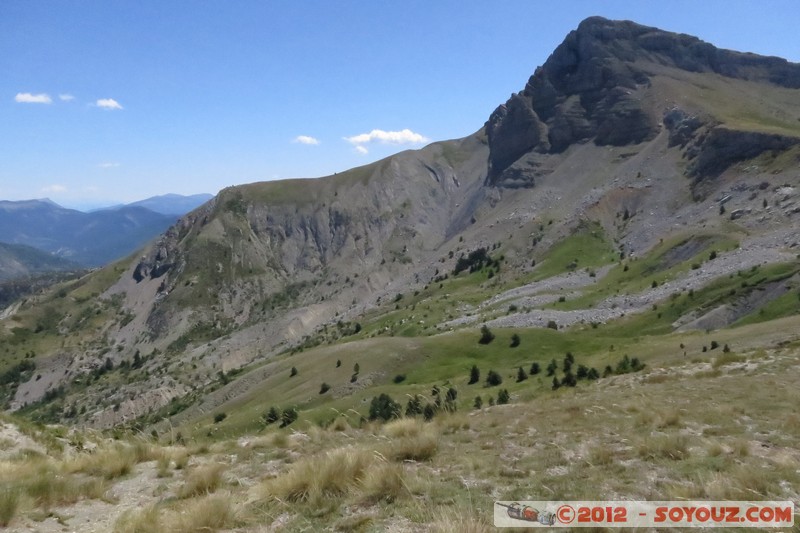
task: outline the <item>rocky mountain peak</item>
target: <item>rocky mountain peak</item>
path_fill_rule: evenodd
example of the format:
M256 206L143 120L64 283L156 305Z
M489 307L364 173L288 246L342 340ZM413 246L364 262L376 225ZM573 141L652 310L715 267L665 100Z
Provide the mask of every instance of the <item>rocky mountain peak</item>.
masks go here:
M592 139L596 144L618 146L638 143L652 138L658 133L662 110L649 109L644 98L655 68L672 68L690 72L707 73L794 88L800 87L800 66L779 58L722 50L693 36L673 33L627 21L615 21L592 16L572 31L528 81L523 91L515 94L493 112L485 126L490 148L487 184L507 187L532 186L531 168L536 166L536 154L549 154L562 152L574 143ZM530 153L524 162L519 160Z

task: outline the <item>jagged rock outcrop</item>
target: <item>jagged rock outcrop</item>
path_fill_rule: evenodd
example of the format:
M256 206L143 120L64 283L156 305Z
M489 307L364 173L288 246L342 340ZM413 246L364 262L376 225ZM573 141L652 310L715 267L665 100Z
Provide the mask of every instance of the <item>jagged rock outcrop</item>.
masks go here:
M639 143L652 138L658 133L661 111L649 108L646 97L653 70L649 65L679 69L692 72L707 72L745 80L770 83L791 88L800 88L800 66L779 58L722 50L691 36L672 33L626 21L611 21L596 16L582 22L563 42L529 80L525 88L495 110L485 125L490 148L487 184L504 187L533 186L533 179L523 180L514 164L527 153L559 153L575 143L592 140L597 144L619 146ZM673 129L671 142L684 145L699 124L691 122ZM707 164L702 162L698 171L705 172Z

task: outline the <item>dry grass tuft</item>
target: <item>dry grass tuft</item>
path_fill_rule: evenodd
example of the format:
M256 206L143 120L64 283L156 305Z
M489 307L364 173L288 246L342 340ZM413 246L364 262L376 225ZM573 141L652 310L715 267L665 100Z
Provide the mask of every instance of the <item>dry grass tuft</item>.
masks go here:
M176 491L176 496L181 499L189 498L213 493L218 489L223 480L222 476L225 466L217 463L207 464L208 465L199 466L190 471L187 471L184 484Z
M736 456L742 458L746 457L750 455L750 444L747 440L743 439L736 439L733 444L732 453Z
M352 429L352 428L348 421L346 417L343 416L338 416L327 428L329 431L342 432Z
M410 460L421 461L431 459L438 449L439 435L435 426L417 421L413 423L408 423L383 430L389 435L395 435L387 445L382 448L383 455L393 460Z
M16 513L19 505L20 497L20 492L17 488L9 486L0 486L0 527L6 527L10 524Z
M712 441L707 445L706 450L709 457L719 457L725 453L725 449L720 443L716 441Z
M157 478L163 478L170 477L173 475L170 471L171 462L171 458L169 454L165 451L163 451L157 460L156 465Z
M300 460L286 473L263 484L264 496L292 502L318 501L323 498L336 498L353 491L358 485L367 469L373 466L378 460L374 453L366 449L352 448L342 448L320 455Z
M380 501L391 503L410 493L409 492L406 483L406 473L404 467L398 464L384 463L379 462L366 470L362 477L360 485L362 501L370 503L376 503Z
M114 533L151 533L159 531L163 531L162 518L159 508L154 505L140 510L128 510L122 513L116 521L114 525Z
M669 428L679 427L681 424L681 415L679 410L675 409L670 409L659 413L657 422L656 427L660 429Z
M783 423L782 429L788 433L795 436L800 436L800 415L793 413L787 416Z
M688 440L685 435L675 434L646 437L640 444L638 450L639 456L644 459L661 459L682 460L688 458L689 454L688 445Z
M437 427L439 427L444 434L451 434L461 430L466 430L471 428L471 422L470 417L464 413L450 413L441 415L434 418L434 421Z
M606 446L595 446L589 451L588 458L588 462L594 466L602 466L612 464L614 461L614 454L613 450Z
M181 513L170 520L168 531L178 533L208 532L235 527L235 509L230 495L211 495L191 502Z
M425 423L419 419L413 418L402 418L386 423L381 429L382 433L390 438L411 437L419 435L425 429Z
M115 479L129 474L137 463L139 458L146 457L136 447L121 445L116 445L107 448L101 449L93 453L83 453L69 460L65 465L65 470L69 473L83 473L93 476L97 476L109 480Z
M713 360L712 367L714 369L718 369L725 365L742 362L746 360L746 358L740 355L736 354L732 352L722 353Z

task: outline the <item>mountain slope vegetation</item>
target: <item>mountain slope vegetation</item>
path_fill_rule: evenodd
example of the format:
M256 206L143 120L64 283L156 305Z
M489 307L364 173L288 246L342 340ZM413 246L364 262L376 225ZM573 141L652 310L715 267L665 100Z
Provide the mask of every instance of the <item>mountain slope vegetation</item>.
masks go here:
M590 18L574 30L535 74L470 137L436 143L328 177L231 186L181 219L141 252L17 303L0 318L0 361L13 389L6 406L22 419L152 436L154 446L194 446L194 471L228 453L257 491L249 492L209 466L215 491L224 484L229 520L212 528L253 527L262 522L312 529L336 516L342 529L445 530L454 513L472 506L463 523L482 531L491 515L469 498L498 499L728 498L754 490L758 498L798 499L796 468L800 460L790 443L798 426L790 408L798 376L797 320L800 313L800 172L800 66L782 60L717 49L697 39L627 22ZM176 524L184 504L158 500L149 511L130 512L122 521ZM347 469L340 485L323 476L335 464ZM505 437L495 459L474 459L497 447L498 430ZM740 392L764 382L752 404ZM174 486L178 501L203 493ZM533 474L549 491L530 490ZM735 391L730 406L719 399Z

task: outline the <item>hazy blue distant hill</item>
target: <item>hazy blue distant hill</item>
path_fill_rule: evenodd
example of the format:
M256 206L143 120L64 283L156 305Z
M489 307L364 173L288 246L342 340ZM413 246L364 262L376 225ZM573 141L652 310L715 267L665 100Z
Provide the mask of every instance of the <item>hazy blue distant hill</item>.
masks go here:
M142 207L158 213L169 215L182 215L191 211L213 198L213 194L198 194L185 196L176 194L166 194L148 198L135 202L107 209L118 209L122 207Z
M0 242L0 281L30 276L42 273L76 270L80 268L78 264L28 246L17 244L9 244Z
M30 246L86 266L102 265L131 253L168 228L179 217L155 212L146 208L126 206L116 209L87 213L62 207L49 200L28 200L24 201L0 201L0 242Z

